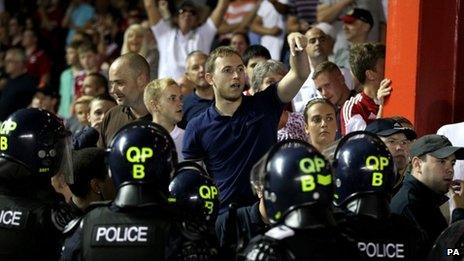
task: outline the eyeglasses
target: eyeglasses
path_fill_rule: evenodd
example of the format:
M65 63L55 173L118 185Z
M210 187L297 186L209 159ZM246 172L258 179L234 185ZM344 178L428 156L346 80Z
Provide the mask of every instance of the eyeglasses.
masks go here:
M179 12L179 15L186 13L189 13L194 16L197 15L197 11L193 9L188 8L186 9L179 9L178 14Z

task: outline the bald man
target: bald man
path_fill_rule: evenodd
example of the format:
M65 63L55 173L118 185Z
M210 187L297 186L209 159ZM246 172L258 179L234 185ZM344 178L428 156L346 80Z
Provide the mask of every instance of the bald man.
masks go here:
M109 81L110 93L115 99L118 105L109 110L102 121L100 129L100 138L97 146L105 148L109 145L116 132L125 125L136 120L151 121L151 116L145 106L143 99L144 88L148 83L150 79L150 70L149 65L145 59L140 55L136 53L127 53L116 59L111 65L109 71Z

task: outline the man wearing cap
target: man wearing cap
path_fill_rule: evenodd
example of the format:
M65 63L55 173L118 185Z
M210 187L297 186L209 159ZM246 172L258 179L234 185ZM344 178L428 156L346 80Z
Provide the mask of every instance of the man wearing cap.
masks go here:
M321 92L317 90L313 76L314 69L320 64L328 60L328 58L332 53L333 48L335 41L335 34L332 26L326 23L319 23L307 31L305 35L308 40L308 44L306 48L307 55L310 62L311 70L309 77L308 77L298 93L292 101L294 111L303 112L308 101L314 98L322 97ZM352 76L348 68L342 68L342 74L343 84L350 86L353 90L353 81Z
M349 55L350 47L354 44L359 44L364 43L368 41L368 35L371 30L373 26L374 22L373 18L371 14L368 10L359 8L354 8L344 15L339 18L343 23L343 30L345 34L348 43L342 47L338 48L334 54L334 60L337 65L344 67L349 68Z
M393 157L396 168L397 177L393 191L393 195L397 193L402 186L404 177L408 168L410 161L409 162L410 154L410 144L417 136L414 130L404 127L398 122L389 118L382 119L377 119L368 125L365 130L373 133L379 136L381 140L385 143Z
M431 247L433 243L443 230L447 228L448 224L439 207L449 199L445 195L449 190L452 194L452 199L456 205L456 209L453 211L451 221L454 222L463 218L464 210L464 195L455 192L451 187L453 179L454 171L453 167L457 159L464 159L464 148L458 147L453 147L450 141L444 136L432 134L433 135L426 135L416 140L411 147L412 167L411 175L407 175L404 180L403 185L399 191L393 198L390 205L392 212L407 217L425 232L427 236L428 247Z
M221 23L230 0L219 0L217 5L205 23L201 25L199 24L199 10L196 4L192 1L183 1L178 7L177 11L173 16L173 24L168 20L163 20L159 9L155 0L143 0L152 31L156 39L160 52L159 57L158 78L170 77L176 79L181 77L185 70L185 62L187 55L193 51L199 50L205 53L209 53L214 38L218 27Z
M324 22L332 24L335 29L337 37L334 49L335 53L339 48L343 48L348 44L343 29L343 22L339 20L340 16L344 15L355 7L364 9L369 11L373 18L373 27L369 34L368 41L379 42L385 43L386 21L382 5L381 0L319 0L319 4L317 8L317 18L318 22Z

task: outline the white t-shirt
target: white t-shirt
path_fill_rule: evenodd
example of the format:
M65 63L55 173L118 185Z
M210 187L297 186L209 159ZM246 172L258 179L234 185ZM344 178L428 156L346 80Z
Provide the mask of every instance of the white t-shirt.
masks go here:
M322 97L321 93L317 89L314 80L312 79L314 70L314 68L311 68L311 73L303 84L299 91L293 99L292 101L293 109L296 112L304 113L304 109L309 100L316 98L320 98ZM354 89L354 85L352 76L349 70L345 68L340 68L341 71L345 79L345 83L350 91Z
M321 93L317 90L313 79L312 78L314 70L312 69L311 68L311 72L306 80L303 84L299 91L293 99L292 102L294 111L297 112L303 113L305 107L309 100L311 100L315 98L320 98L322 97Z
M170 134L175 143L176 151L178 156L178 160L179 162L184 161L184 159L182 153L182 147L184 135L185 130L184 130L180 128L176 125L174 129L172 130Z
M151 27L151 29L158 43L159 55L158 76L159 78L170 77L176 79L182 76L185 71L185 65L187 56L190 52L198 50L208 54L210 51L211 45L217 30L217 29L210 17L206 22L199 27L191 31L185 35L182 34L178 28L172 26L169 21L167 21L160 19L158 23Z
M261 37L261 44L269 50L272 59L276 60L280 60L280 56L283 45L284 44L285 32L284 33L285 27L284 18L274 7L271 3L267 1L263 1L260 6L256 14L262 18L262 25L267 28L271 28L276 26L282 29L282 33L278 36L265 35ZM287 4L289 2L286 0L279 0L279 2L283 4Z

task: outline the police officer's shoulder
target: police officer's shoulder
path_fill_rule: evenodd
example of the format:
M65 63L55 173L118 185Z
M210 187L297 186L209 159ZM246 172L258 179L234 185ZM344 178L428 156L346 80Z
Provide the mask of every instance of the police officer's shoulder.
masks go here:
M101 201L95 202L91 202L86 210L88 212L92 210L97 208L102 207L110 206L112 202L113 201L110 200L106 201Z
M69 222L65 227L63 231L63 234L66 236L68 236L74 233L74 232L80 225L83 217L77 217Z
M275 227L274 227L267 231L265 234L266 237L271 238L276 240L280 240L293 236L295 233L295 231L289 227L284 225L280 225Z
M259 236L255 237L250 243L250 245L245 252L245 260L253 261L276 260L285 260L284 256L286 251L282 251L281 247L279 244L277 239L271 237L265 236Z

